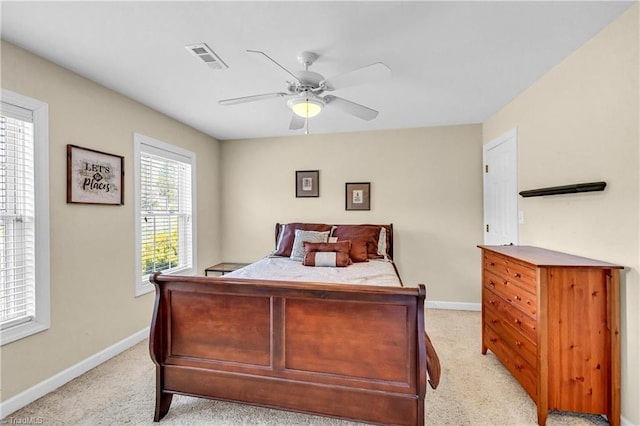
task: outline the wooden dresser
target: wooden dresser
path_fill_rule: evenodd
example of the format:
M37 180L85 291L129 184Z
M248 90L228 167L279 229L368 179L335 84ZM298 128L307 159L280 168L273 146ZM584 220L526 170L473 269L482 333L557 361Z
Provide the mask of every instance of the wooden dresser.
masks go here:
M538 424L545 425L548 410L558 410L599 414L605 414L611 425L620 425L620 364L619 305L619 270L621 266L530 246L478 246L482 251L482 354L490 349L519 382L537 404Z

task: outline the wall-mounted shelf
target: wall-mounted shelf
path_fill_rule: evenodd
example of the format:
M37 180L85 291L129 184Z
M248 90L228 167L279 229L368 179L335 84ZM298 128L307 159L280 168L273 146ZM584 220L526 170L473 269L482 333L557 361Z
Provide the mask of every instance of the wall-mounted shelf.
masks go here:
M568 185L527 190L518 193L523 197L531 197L553 195L588 192L603 191L606 186L606 182L593 182L589 183L575 184Z

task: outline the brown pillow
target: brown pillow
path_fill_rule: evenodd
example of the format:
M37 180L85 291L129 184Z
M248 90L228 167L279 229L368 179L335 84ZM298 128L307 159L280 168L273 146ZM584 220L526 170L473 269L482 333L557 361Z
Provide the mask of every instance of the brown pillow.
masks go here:
M368 262L369 259L367 251L367 247L366 243L362 240L356 240L352 241L351 248L349 255L353 262ZM341 242L341 239L337 240Z
M351 241L342 241L335 243L321 243L303 242L305 254L302 265L309 266L346 267L352 263L349 255L351 247Z
M370 258L381 258L378 254L378 241L380 233L380 226L368 225L338 225L333 227L331 237L338 237L338 241L349 240L352 242L351 257L354 262L362 262L366 261ZM363 257L362 250L365 253Z
M278 239L276 249L272 254L274 256L279 256L290 257L292 250L295 237L295 231L296 229L322 232L331 230L331 225L325 224L299 223L288 223L290 224L283 225L278 236Z
M369 226L377 228L385 228L384 239L381 247L380 242L376 251L377 254L375 258L383 258L389 255L390 246L391 230L391 225L361 225L364 226ZM384 236L380 235L379 239Z

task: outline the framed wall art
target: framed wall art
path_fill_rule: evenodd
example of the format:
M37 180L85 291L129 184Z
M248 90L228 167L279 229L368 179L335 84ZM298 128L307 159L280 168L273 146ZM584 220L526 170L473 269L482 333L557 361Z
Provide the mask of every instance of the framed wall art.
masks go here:
M359 183L345 183L345 208L347 211L352 210L370 210L370 182L361 182Z
M307 171L296 171L296 197L319 197L319 170L309 170Z
M124 157L69 144L67 148L67 203L124 205Z

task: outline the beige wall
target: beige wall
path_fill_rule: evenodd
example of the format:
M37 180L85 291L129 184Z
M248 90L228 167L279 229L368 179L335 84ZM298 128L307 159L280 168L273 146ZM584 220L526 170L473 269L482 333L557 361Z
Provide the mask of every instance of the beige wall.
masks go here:
M481 125L459 126L243 140L221 142L223 246L224 260L254 262L274 249L274 223L297 221L329 223L394 223L395 255L403 280L407 285L421 283L427 284L427 300L480 303L480 254L475 245L482 242ZM371 182L371 211L345 211L345 182ZM295 198L295 170L320 170L320 198Z
M519 209L524 212L525 222L520 228L520 243L539 246L616 263L627 266L622 275L621 303L622 335L622 415L633 424L640 424L640 372L639 368L640 306L639 276L640 264L640 226L639 77L639 45L638 4L605 29L483 124L483 141L487 143L513 127L518 128L518 144L519 190L592 181L607 181L605 192L519 199Z
M49 104L51 272L51 326L49 330L9 344L2 347L2 397L4 401L150 325L153 293L135 299L133 159L133 131L194 151L197 157L198 207L198 270L202 270L210 261L219 259L219 145L217 141L144 106L5 42L1 42L2 87ZM66 144L72 144L125 156L125 206L66 205Z

